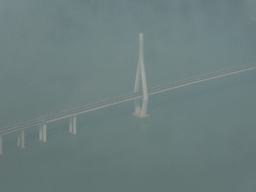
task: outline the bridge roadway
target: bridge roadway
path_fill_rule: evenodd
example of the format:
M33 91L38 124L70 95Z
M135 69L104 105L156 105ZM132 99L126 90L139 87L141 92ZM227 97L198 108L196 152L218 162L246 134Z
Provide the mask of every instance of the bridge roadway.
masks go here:
M77 115L92 111L125 102L144 97L142 92L138 92L136 93L132 93L109 99L79 107L44 116L39 118L21 123L9 126L4 127L0 129L0 136L4 135L21 130L40 125L40 124L53 122L59 120ZM247 64L215 72L206 74L199 76L179 81L174 82L159 86L154 87L150 89L148 94L151 95L156 94L175 89L210 80L231 75L256 69L256 62Z

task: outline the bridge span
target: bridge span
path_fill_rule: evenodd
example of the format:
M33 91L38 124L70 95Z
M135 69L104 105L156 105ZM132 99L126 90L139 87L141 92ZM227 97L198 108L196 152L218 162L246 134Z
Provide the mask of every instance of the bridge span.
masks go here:
M63 119L69 118L69 132L76 135L76 116L81 114L111 106L130 101L135 100L135 111L134 115L140 117L144 117L148 116L146 113L147 106L148 96L191 85L215 79L240 73L256 69L256 62L254 62L234 67L211 73L206 74L183 80L169 83L164 85L153 87L147 90L146 80L143 57L142 44L143 37L140 33L140 54L136 78L135 85L134 93L132 93L109 99L79 107L44 116L36 119L13 125L0 128L0 154L2 154L2 136L11 133L20 131L20 135L18 136L17 143L20 148L25 148L25 137L24 130L32 127L39 126L39 141L46 142L46 124ZM138 86L141 75L142 82L142 91L139 91ZM142 109L140 107L140 100L143 99Z

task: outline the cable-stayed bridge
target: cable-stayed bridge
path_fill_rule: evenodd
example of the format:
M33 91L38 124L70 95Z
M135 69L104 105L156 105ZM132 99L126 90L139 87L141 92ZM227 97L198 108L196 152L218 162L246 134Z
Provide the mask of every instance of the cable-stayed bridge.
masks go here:
M134 115L142 118L149 116L146 114L147 108L148 96L179 88L203 82L215 79L248 71L256 69L256 62L254 62L234 67L211 73L206 74L183 80L169 83L164 85L153 87L148 90L147 87L143 56L143 35L141 32L140 37L140 53L137 71L135 83L134 93L132 93L109 99L79 107L44 116L36 119L21 123L1 128L0 129L0 154L2 154L2 136L11 133L20 131L20 134L18 138L18 144L21 148L25 148L25 137L24 130L32 127L39 126L39 141L46 142L46 124L63 119L68 118L70 119L69 128L69 132L75 134L76 134L76 116L84 113L107 107L126 102L134 100L135 102L135 111ZM142 92L139 89L140 78L142 81ZM140 100L143 99L142 107L140 107Z

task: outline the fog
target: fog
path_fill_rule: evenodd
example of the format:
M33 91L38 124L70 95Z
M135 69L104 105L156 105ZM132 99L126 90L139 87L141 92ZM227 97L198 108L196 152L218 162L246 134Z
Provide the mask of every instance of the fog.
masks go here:
M49 114L133 92L138 59L139 33L144 32L144 56L148 88L196 76L215 71L256 61L256 3L252 0L177 0L139 1L119 0L103 1L79 0L75 1L61 0L50 1L28 0L12 1L0 0L0 48L0 105L1 127L25 121ZM244 89L234 95L240 95L233 101L241 103L238 98L243 91L248 91L254 79L251 73L247 79L243 76L227 80L219 81L199 87L193 87L184 91L177 91L166 96L157 96L151 97L158 102L149 103L149 112L158 114L165 110L163 102L174 105L180 114L189 116L189 120L184 126L193 124L193 117L188 115L194 111L203 110L191 102L197 102L186 98L199 97L203 100L212 94L218 94L223 90L236 89L232 82L236 82ZM97 122L103 123L114 122L116 117L113 113L129 114L133 112L133 103L128 103L132 106L125 109L128 104L100 112L95 116L82 116L79 121L91 121L85 127ZM220 124L214 124L211 116L205 120L205 124L214 129L220 125L225 128L225 121L232 122L243 110L228 120L224 120L214 112ZM164 136L170 133L151 129L154 142L168 141ZM227 123L226 128L220 132L232 140L231 123ZM226 92L221 96L217 97L216 103L227 104L230 96L225 97ZM112 139L109 135L118 130L112 129L101 133L101 137ZM193 189L180 187L177 191L200 191L201 187ZM146 127L161 121L152 119L150 115L151 120L146 121ZM247 180L250 187L255 180L255 173ZM213 110L218 105L214 102L206 105ZM227 185L223 184L219 188L229 191ZM157 175L165 170L154 168ZM188 106L182 104L179 98L183 98ZM254 98L253 93L248 93L247 97ZM253 118L249 116L245 122L250 122ZM127 149L117 149L124 152L127 156ZM251 99L246 102L241 102L248 106ZM197 160L191 157L192 165ZM246 184L239 189L248 189ZM177 103L171 104L170 97ZM213 183L208 189L215 189ZM136 139L131 136L129 143ZM182 153L190 152L181 148ZM255 110L247 109L251 112L255 114ZM134 187L133 191L141 191ZM156 154L163 151L155 150ZM169 158L164 156L161 161ZM165 126L171 122L164 122ZM227 113L224 108L222 112ZM103 150L101 145L99 151ZM127 118L125 122L129 124ZM174 135L171 139L175 140Z
M134 83L138 54L138 33L143 31L145 38L145 58L148 86L152 87L158 85L224 68L249 62L255 58L255 40L254 36L255 24L251 19L246 1L160 1L156 2L150 1L112 1L108 2L100 1L43 1L27 1L23 0L18 2L1 1L1 73L1 115L4 119L1 124L6 125L62 110L86 104L126 93L132 92Z

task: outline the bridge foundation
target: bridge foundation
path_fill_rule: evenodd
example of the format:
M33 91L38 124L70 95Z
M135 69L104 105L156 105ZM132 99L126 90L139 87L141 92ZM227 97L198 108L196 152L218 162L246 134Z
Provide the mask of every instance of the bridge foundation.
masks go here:
M46 142L47 142L47 130L46 123L45 123L41 125L40 124L39 131L39 141Z
M139 36L140 40L139 51L139 57L137 70L135 82L134 93L139 92L139 88L140 80L141 78L142 84L143 98L142 107L140 107L140 99L135 99L135 111L133 114L133 115L141 118L147 117L150 115L146 114L147 110L148 98L148 94L146 78L144 63L143 48L143 33L140 33Z
M73 134L76 134L76 116L72 116L74 117L70 117L69 120L69 132Z

